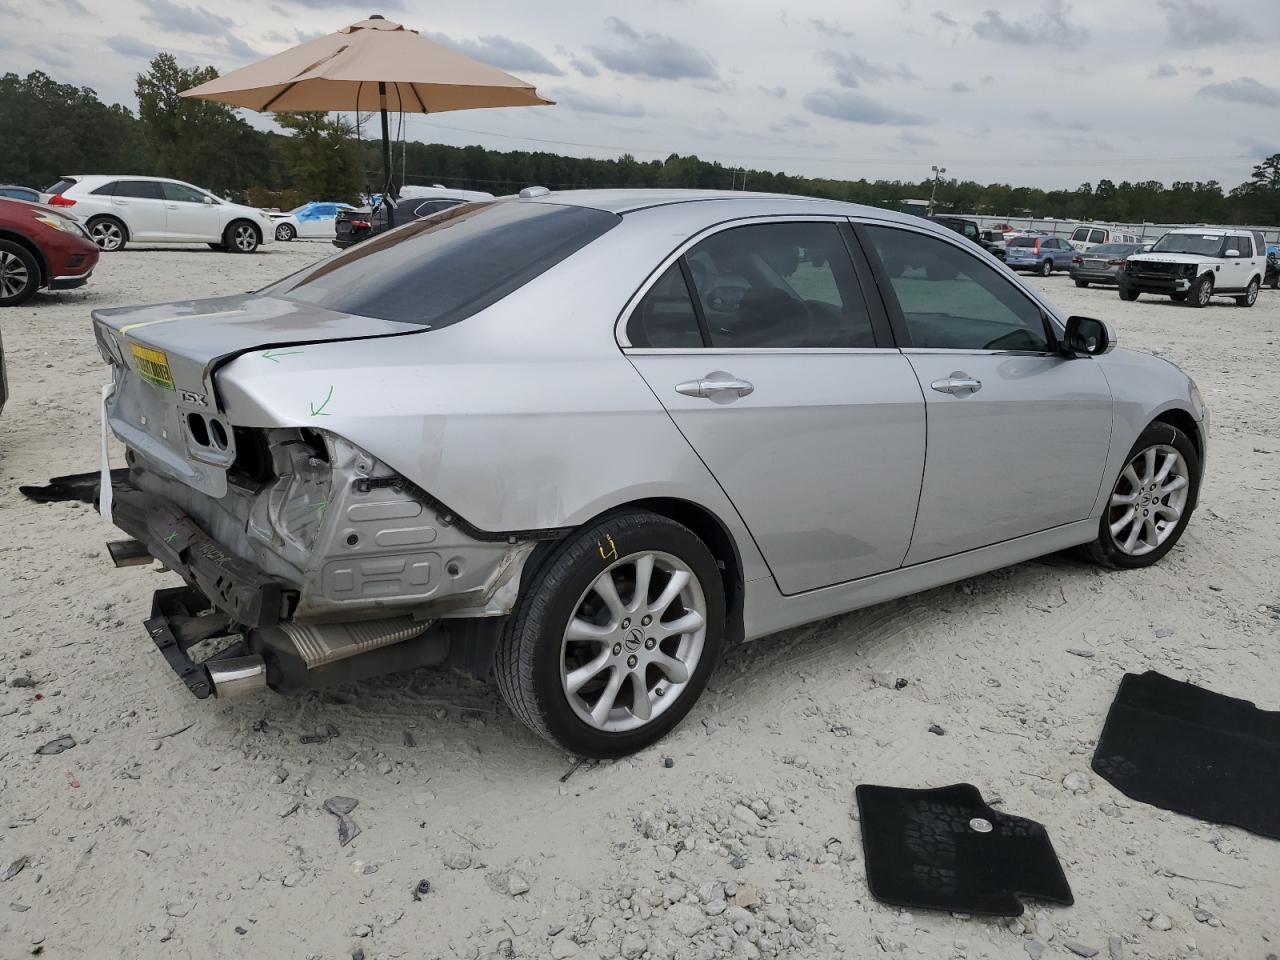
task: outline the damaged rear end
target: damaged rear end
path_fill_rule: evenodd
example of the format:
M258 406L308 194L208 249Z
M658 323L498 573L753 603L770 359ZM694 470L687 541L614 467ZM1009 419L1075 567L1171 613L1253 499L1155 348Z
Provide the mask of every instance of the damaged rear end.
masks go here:
M422 329L265 298L247 297L221 301L94 313L97 340L112 369L112 382L103 404L107 427L126 445L127 481L113 483L108 517L132 539L111 551L121 565L156 560L183 577L187 587L157 592L147 631L197 697L267 686L291 693L317 684L442 661L448 653L450 630L430 628L442 619L502 617L513 604L520 570L536 540L474 531L431 496L347 439L326 430L303 426L246 426L235 423L217 404L217 370L247 352L270 355L307 344L403 335ZM197 662L191 652L196 645L218 649L215 657ZM283 330L294 330L295 340L281 341Z

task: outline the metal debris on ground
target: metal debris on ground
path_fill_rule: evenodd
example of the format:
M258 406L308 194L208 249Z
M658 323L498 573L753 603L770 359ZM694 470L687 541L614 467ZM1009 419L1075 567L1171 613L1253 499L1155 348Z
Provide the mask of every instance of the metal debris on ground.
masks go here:
M426 879L422 879L416 884L412 894L414 901L421 901L431 890L431 885L430 881Z
M586 758L578 758L572 765L559 779L559 783L565 783L576 772L585 765L593 768L598 761L593 760Z
M404 746L408 748L416 747L416 740L412 733L407 730L403 732L403 738Z
M669 756L663 756L662 759L662 766L667 769L674 767L674 759Z
M353 839L360 834L361 829L351 817L351 813L359 803L357 799L339 796L328 798L324 803L325 810L339 818L339 840L341 846L345 846Z
M945 732L944 728L937 724L932 724L928 729L929 733L939 736L943 736Z
M326 724L324 731L317 732L312 734L304 734L299 737L299 742L303 744L322 744L338 737L339 733L338 729L332 724Z
M38 755L56 755L61 753L76 746L77 742L71 735L64 735L39 747L35 752Z

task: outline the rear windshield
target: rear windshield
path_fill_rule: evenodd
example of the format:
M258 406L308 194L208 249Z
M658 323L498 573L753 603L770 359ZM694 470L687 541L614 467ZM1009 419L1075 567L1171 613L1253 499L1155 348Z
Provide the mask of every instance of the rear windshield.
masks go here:
M44 192L53 195L60 195L67 189L74 185L78 181L68 178L61 178L47 188Z
M261 294L315 305L338 312L438 327L455 323L492 305L616 226L621 219L613 214L589 208L507 200L463 204L428 220L418 221L378 236L262 290Z
M1090 255L1130 254L1136 249L1136 245L1127 243L1109 243L1094 246L1089 252Z
M1017 237L1007 241L1007 247L1034 247L1040 238L1028 237Z

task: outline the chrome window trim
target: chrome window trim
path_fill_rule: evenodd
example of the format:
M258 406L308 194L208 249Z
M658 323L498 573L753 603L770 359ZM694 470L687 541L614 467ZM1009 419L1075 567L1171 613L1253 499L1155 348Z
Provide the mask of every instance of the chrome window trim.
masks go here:
M971 356L1023 356L1052 357L1060 355L1053 351L988 350L971 348L930 348L908 347L898 351L905 355L932 355L945 354Z
M773 355L826 355L849 354L899 354L903 352L895 348L768 348L653 348L623 347L625 354L631 356L693 355L704 356L750 356Z
M784 222L789 223L818 222L834 223L838 226L851 222L849 216L837 214L787 214L757 215L735 218L707 226L677 246L674 251L662 260L624 305L615 326L615 341L624 354L645 355L650 353L669 354L692 354L705 355L716 352L718 348L639 348L632 345L626 334L626 327L634 311L642 299L664 274L668 268L694 246L709 237L729 229L749 225ZM756 355L773 352L845 353L896 352L882 348L783 348L777 349L731 348L740 353ZM869 292L864 290L864 300Z

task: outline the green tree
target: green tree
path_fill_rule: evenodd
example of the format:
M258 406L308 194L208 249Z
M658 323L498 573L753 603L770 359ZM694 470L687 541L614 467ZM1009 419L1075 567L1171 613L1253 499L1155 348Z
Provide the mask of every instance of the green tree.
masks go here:
M285 167L292 187L311 199L350 202L358 200L361 189L360 152L354 136L355 126L341 117L331 119L323 112L278 113L276 121L291 134L281 144Z

